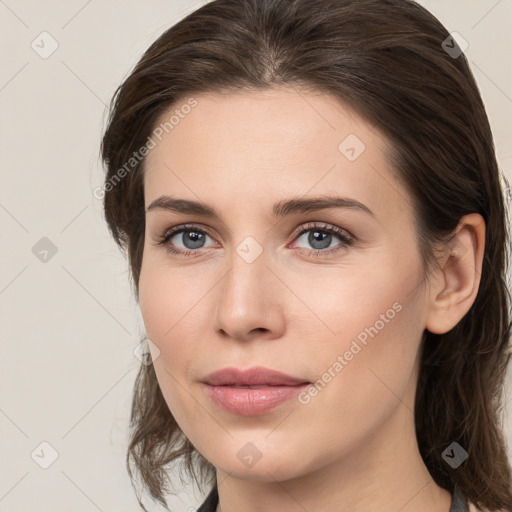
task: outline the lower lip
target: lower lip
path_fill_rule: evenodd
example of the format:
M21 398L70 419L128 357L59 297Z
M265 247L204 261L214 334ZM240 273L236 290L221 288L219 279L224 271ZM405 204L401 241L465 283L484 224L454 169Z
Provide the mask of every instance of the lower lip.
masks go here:
M230 412L247 416L262 414L276 407L282 403L293 398L302 392L310 384L305 384L293 386L269 386L256 389L242 388L236 388L229 386L214 386L205 384L206 391L214 402L222 408Z

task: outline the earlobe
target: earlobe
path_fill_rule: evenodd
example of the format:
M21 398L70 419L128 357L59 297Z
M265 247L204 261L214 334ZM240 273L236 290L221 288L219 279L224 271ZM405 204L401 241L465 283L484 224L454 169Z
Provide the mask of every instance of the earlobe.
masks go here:
M480 283L485 243L485 222L481 215L473 213L462 217L451 241L443 246L443 253L440 259L440 267L430 283L429 303L425 328L434 334L444 334L453 328L464 316L468 312L475 300Z

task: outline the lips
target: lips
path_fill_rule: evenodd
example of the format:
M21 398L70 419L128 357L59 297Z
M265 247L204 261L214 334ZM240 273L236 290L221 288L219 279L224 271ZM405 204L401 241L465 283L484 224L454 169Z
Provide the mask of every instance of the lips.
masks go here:
M215 372L204 378L203 382L212 386L230 386L236 388L258 389L270 386L295 386L310 383L304 379L296 378L281 372L263 367L253 367L244 371L233 367L228 367Z
M247 370L241 370L231 367L222 369L207 376L203 381L205 394L219 407L230 413L245 416L252 416L264 414L283 404L288 403L305 389L310 383L300 378L296 378L278 371L262 367L253 367Z

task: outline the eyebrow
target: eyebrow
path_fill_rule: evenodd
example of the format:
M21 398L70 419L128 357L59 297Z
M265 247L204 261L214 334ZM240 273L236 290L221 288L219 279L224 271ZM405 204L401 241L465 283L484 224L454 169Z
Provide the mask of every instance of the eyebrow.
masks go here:
M367 206L353 199L336 196L321 196L319 197L295 198L280 201L274 204L272 211L272 218L281 218L289 215L306 213L320 210L337 208L358 210L374 217L376 216ZM159 209L162 210L186 214L193 214L210 218L221 220L221 215L216 209L204 203L190 200L173 198L166 195L162 195L153 201L145 211L148 212Z

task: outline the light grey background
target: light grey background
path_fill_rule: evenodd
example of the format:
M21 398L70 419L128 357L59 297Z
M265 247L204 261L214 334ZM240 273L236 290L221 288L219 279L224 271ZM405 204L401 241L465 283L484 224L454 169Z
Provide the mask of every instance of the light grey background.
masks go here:
M129 286L127 263L109 236L99 202L91 191L102 184L103 175L98 156L100 138L105 125L106 106L116 88L145 50L165 29L204 3L179 0L120 1L78 0L62 1L0 0L0 36L2 64L0 68L0 154L1 162L0 221L2 252L0 271L0 444L0 511L44 510L86 512L139 510L124 464L131 393L139 362L133 354L144 328ZM466 54L479 84L493 129L500 167L510 180L512 173L512 67L509 55L512 49L512 0L426 0L422 2L451 31L458 31L469 44ZM177 498L169 498L170 509L183 512L203 501L200 493L191 486L182 488ZM512 448L512 383L510 378L506 392L507 409L504 419L509 444ZM47 237L58 250L43 263L34 253L41 249L41 238ZM46 470L39 466L52 461L52 448L40 444L47 441L59 455ZM59 45L53 54L42 59L54 43Z

